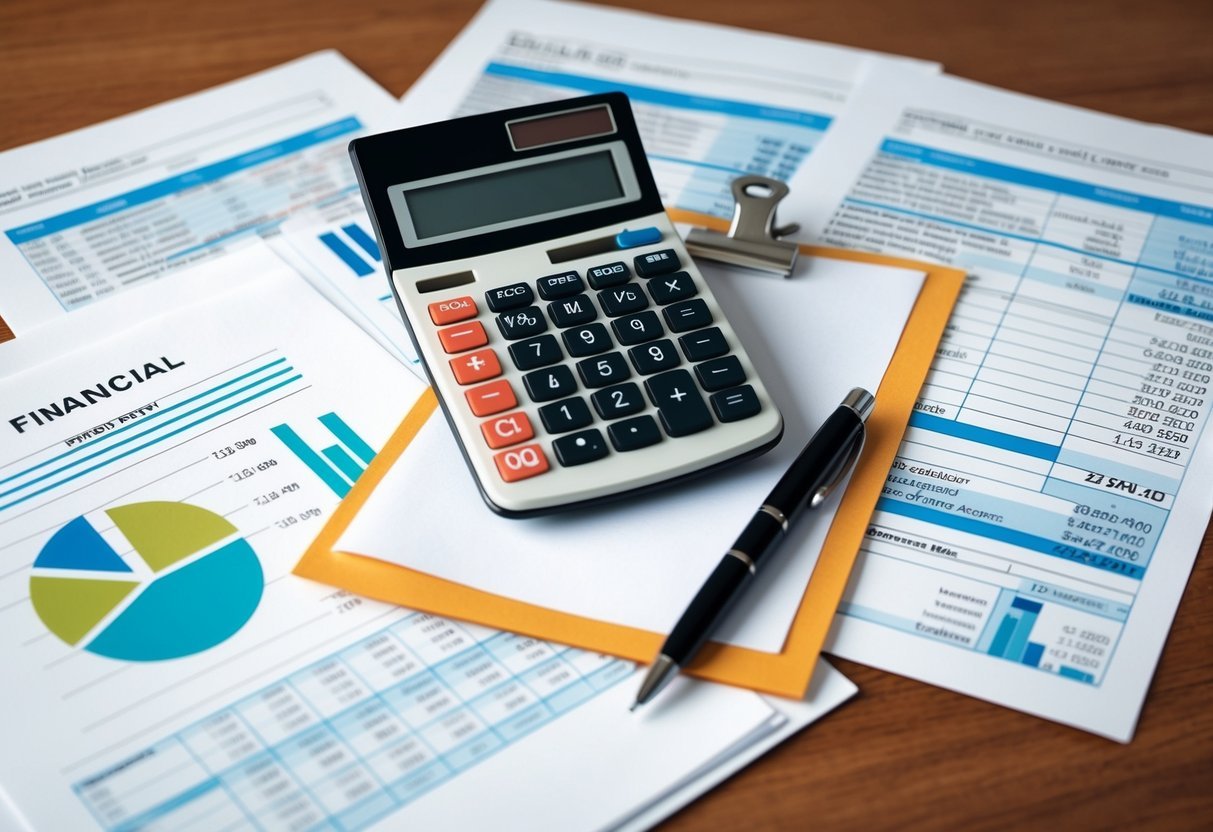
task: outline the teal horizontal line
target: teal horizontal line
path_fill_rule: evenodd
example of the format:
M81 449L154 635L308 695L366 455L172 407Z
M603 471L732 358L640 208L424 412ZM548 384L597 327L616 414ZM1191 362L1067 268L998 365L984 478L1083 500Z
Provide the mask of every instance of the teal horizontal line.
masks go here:
M75 460L55 470L48 472L4 492L0 492L0 498L8 496L109 452L124 445L142 438L166 426L195 414L293 370L292 366L288 366L267 376L217 398L198 407L155 425L141 433L133 435L84 457ZM140 425L146 426L146 421Z
M138 452L247 403L255 400L302 378L302 374L297 374L272 387L259 391L255 394L168 433L140 446L129 450L85 470L26 495L0 507L0 511L4 511L30 499L95 471L118 460Z
M0 480L0 485L4 484L97 444L106 441L119 434L137 427L142 427L166 414L217 391L274 366L285 362L286 358L279 358L268 363L222 383L171 406L164 408L133 424L108 432L104 435L76 446L63 453L39 463L27 469Z

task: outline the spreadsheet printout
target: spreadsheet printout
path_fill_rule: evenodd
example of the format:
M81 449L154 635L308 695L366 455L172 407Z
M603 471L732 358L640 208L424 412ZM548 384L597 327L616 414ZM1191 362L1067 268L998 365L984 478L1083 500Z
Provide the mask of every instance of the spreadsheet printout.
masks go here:
M412 124L612 90L624 91L629 98L664 205L724 217L733 215L730 181L743 174L760 174L789 182L841 114L871 65L890 64L912 75L936 73L940 65L800 39L582 4L539 0L491 0L402 99L405 121ZM810 194L794 186L780 210L791 217Z
M1125 741L1129 739L1213 505L1213 441L1207 429L1213 373L1213 139L1070 108L947 77L906 79L875 71L849 119L828 137L804 173L816 182L816 208L806 217L811 235L827 244L942 261L966 268L970 276L941 344L875 515L827 650Z
M46 325L0 348L0 649L9 682L0 687L0 708L23 717L0 722L0 797L29 828L363 829L388 816L432 826L464 804L492 812L496 792L485 783L509 783L513 799L535 798L549 776L568 776L561 798L586 805L561 828L608 826L685 787L726 750L768 741L808 722L805 712L787 717L754 693L712 685L687 685L674 708L638 719L625 708L637 680L629 662L373 602L290 575L296 558L423 389L423 384L314 292L260 243L221 259ZM815 717L854 691L842 677L821 702L807 706ZM639 749L642 761L603 792L604 777Z
M393 126L399 105L394 98L336 52L322 52L238 81L110 121L0 154L0 265L7 278L0 313L18 335L39 324L194 263L217 257L258 236L270 235L290 214L358 192L346 147L350 139L369 130Z

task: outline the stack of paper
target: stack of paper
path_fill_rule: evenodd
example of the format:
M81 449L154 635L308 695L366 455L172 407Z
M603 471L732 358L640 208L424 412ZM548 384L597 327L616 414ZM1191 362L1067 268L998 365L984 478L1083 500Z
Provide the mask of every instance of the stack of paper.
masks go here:
M299 566L298 573L383 599L647 661L729 544L818 425L853 385L877 389L877 410L869 422L869 442L839 522L832 527L834 505L820 511L819 521L792 528L784 553L764 571L717 636L720 643L691 673L793 697L802 695L890 461L962 279L962 273L937 268L919 300L925 273L871 258L842 260L819 252L789 280L701 265L786 418L785 437L776 450L719 476L592 511L519 522L490 515L481 504L448 429L429 400L407 420ZM400 529L401 512L409 518L407 534ZM451 522L460 517L475 517L475 523Z

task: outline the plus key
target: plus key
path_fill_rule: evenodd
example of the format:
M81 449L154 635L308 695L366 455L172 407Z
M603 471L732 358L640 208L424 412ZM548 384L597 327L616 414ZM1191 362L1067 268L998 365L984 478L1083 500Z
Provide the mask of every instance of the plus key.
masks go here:
M679 369L652 376L645 380L645 387L649 398L657 408L662 426L666 433L672 437L684 436L699 432L713 426L712 417L689 372Z
M498 358L493 349L483 349L450 360L449 364L455 377L459 384L464 385L481 381L501 375L502 369Z

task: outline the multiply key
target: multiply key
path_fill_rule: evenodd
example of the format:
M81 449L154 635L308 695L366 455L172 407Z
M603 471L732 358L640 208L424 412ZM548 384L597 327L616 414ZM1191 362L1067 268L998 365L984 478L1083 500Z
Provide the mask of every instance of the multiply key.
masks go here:
M648 289L654 301L661 306L694 296L698 290L688 273L681 271L651 280L648 285Z
M649 397L658 410L662 426L668 435L676 437L697 433L712 426L712 417L689 372L682 369L676 369L646 379L645 387Z

